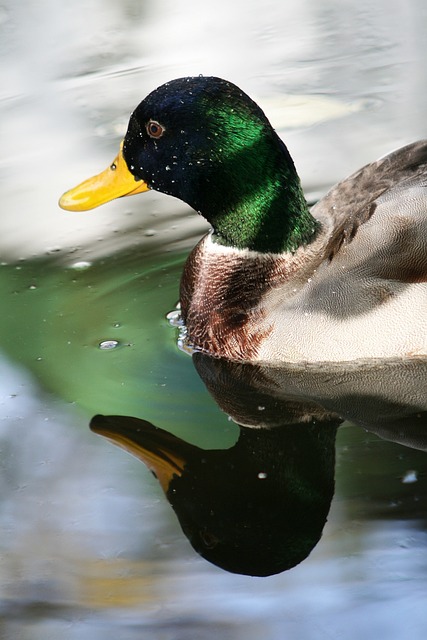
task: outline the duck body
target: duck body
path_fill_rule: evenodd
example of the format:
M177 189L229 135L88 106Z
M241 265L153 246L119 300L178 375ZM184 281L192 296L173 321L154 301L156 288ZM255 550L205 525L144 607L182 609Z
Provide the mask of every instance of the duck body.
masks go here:
M368 165L332 188L330 192L309 211L292 159L260 108L235 86L219 78L194 78L178 79L156 89L137 107L130 121L119 160L132 177L124 195L151 188L181 198L210 221L213 228L192 251L186 263L181 283L181 307L189 344L197 350L233 360L264 363L342 361L427 355L427 141L416 142ZM107 171L64 195L61 203L64 208L87 208L94 192L97 206L100 177L110 179Z
M402 149L365 168L333 188L327 196L313 207L311 213L319 222L321 230L313 241L291 253L261 253L222 246L214 242L211 234L207 234L190 254L185 267L181 285L181 305L189 343L195 348L227 358L257 362L344 361L373 358L409 357L427 354L427 164L427 142L421 142ZM376 197L388 180L391 185ZM411 163L415 157L417 161L415 171ZM418 165L417 154L421 154L422 163Z

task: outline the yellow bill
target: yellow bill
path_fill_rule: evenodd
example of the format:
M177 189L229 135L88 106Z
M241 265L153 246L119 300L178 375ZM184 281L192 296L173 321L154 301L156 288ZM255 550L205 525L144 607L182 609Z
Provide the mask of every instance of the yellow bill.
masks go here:
M149 190L149 186L142 180L135 178L129 170L122 154L123 141L118 154L111 165L101 173L86 180L77 186L63 194L59 201L59 206L64 209L70 211L84 211L92 209L117 198L144 192Z

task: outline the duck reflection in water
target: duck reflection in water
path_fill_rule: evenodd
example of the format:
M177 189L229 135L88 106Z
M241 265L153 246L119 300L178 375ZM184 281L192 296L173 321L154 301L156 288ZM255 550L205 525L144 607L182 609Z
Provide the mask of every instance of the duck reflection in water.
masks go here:
M197 371L217 403L241 427L236 445L226 450L203 450L141 419L122 416L95 416L91 423L92 430L108 438L143 461L157 477L180 522L182 528L195 550L212 563L230 572L260 576L273 575L293 567L305 559L318 542L327 519L334 490L335 437L338 427L346 418L386 439L427 451L427 361L422 359L371 363L365 365L304 367L300 366L270 367L230 362L196 352L192 358Z

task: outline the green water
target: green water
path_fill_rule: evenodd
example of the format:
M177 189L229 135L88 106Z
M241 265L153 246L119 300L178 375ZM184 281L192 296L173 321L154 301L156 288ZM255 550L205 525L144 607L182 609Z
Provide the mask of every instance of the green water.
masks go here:
M146 258L139 249L131 253L120 254L100 260L91 265L80 264L66 268L57 263L59 259L30 261L17 265L3 266L0 270L0 297L9 301L0 319L1 334L5 339L1 346L5 353L30 370L46 389L69 403L73 403L89 413L140 415L171 430L193 431L199 442L214 445L220 433L233 432L232 428L207 401L207 394L194 371L190 358L177 348L176 331L166 319L167 312L174 309L179 297L179 279L185 257L182 253L164 255L161 251ZM196 430L190 426L200 423Z

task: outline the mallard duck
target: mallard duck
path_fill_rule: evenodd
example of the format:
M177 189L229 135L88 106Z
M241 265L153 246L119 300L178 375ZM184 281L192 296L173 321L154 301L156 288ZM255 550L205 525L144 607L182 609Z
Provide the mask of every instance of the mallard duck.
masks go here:
M212 229L195 247L186 261L181 284L181 307L189 344L198 350L237 361L261 362L344 361L371 358L410 357L427 353L427 140L411 144L367 165L331 189L310 211L290 154L258 105L232 83L213 77L189 77L170 81L149 94L134 111L118 156L107 170L64 194L59 205L68 210L88 210L114 198L153 189L182 199L210 222Z

